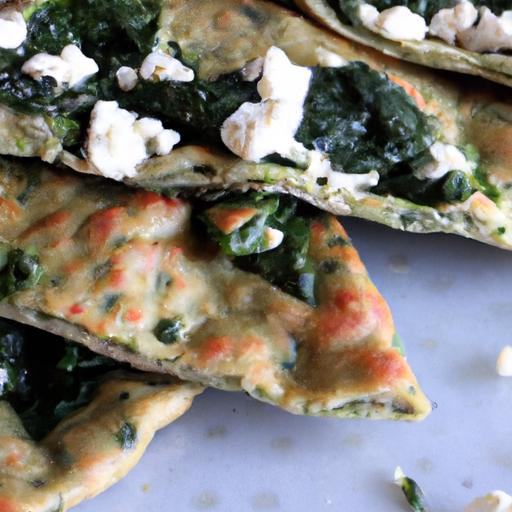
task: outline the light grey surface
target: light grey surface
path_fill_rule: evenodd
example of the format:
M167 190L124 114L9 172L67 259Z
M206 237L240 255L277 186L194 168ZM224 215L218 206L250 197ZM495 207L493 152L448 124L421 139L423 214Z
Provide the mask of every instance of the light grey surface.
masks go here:
M495 372L495 360L503 344L512 344L512 254L480 244L446 235L416 235L401 233L361 221L347 220L345 224L373 279L390 304L410 362L425 392L438 406L426 420L418 424L297 417L238 394L209 390L196 400L189 413L158 434L139 465L123 481L99 497L76 508L76 512L148 511L279 511L393 512L407 511L399 489L391 484L395 466L401 465L406 473L417 479L427 493L432 512L457 512L474 497L498 488L512 493L512 378L500 378Z

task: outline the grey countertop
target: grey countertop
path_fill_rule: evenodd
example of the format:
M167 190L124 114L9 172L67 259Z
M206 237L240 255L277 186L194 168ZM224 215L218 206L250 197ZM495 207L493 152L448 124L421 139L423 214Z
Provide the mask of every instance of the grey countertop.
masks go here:
M74 509L78 512L243 511L361 511L395 512L408 511L399 489L391 484L397 464L420 483L427 495L432 512L458 512L474 497L495 489L512 492L512 379L497 376L494 365L502 345L512 344L512 254L449 235L415 235L392 231L377 225L351 219L344 222L373 279L390 304L410 362L425 392L437 406L429 417L419 424L297 417L251 399L242 394L209 390L196 400L190 412L158 434L139 464L124 480L100 496Z

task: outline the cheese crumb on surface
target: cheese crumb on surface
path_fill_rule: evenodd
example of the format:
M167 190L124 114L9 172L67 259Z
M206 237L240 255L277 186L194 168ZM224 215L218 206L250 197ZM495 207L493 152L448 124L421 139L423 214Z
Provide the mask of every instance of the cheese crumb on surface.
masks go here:
M478 24L460 33L458 39L462 47L471 51L478 52L491 52L501 50L512 49L512 10L504 11L501 16L497 16L487 7L480 8L480 18Z
M138 78L137 73L134 69L128 66L122 66L117 70L116 75L117 82L120 89L126 92L131 91L136 86L138 82Z
M265 250L271 250L279 246L282 242L284 238L284 233L280 230L268 227L264 230Z
M160 81L174 81L189 82L194 80L194 71L191 69L185 66L177 59L159 51L155 51L146 56L142 64L139 71L141 77L146 80L156 78Z
M27 26L22 14L16 10L10 9L5 9L0 12L0 48L7 49L13 49L17 48L25 41L27 34Z
M245 102L230 116L224 122L221 129L221 137L225 145L235 154L244 159L257 162L263 158L273 153L278 153L286 157L305 150L301 144L294 140L294 136L300 124L303 114L303 105L309 86L311 72L308 68L293 65L282 50L272 46L268 51L265 58L262 77L256 86L262 99L260 103Z
M333 52L322 47L318 47L315 51L317 59L318 65L325 67L342 67L348 64L348 61L336 53Z
M389 39L398 41L405 40L423 40L428 30L425 20L419 15L414 13L408 8L404 6L396 6L386 9L379 13L375 7L369 4L362 4L359 9L359 16L363 26L372 31L376 32Z
M465 507L464 512L512 512L512 497L506 493L500 490L498 490L490 493L483 497L478 497L468 505Z
M325 185L320 185L336 190L345 190L351 194L354 198L358 199L368 193L369 189L377 185L380 177L378 172L374 171L364 174L357 174L345 173L333 170L331 165L327 157L318 151L310 151L310 163L306 171L307 175L318 183L319 178L325 178L327 181Z
M468 1L463 1L452 8L440 9L432 18L429 29L429 34L440 38L454 46L459 33L473 26L478 17L478 12L474 5Z
M501 350L496 363L496 369L497 373L501 376L512 377L512 346L508 345Z
M450 171L461 171L470 174L474 166L473 162L467 160L464 154L455 146L439 142L435 142L430 148L430 152L434 160L423 167L419 169L414 170L413 174L419 179L437 179L442 177Z
M172 130L165 130L159 120L150 118L142 118L138 120L136 114L120 108L116 101L98 101L92 110L88 136L87 149L88 159L102 175L116 180L136 176L136 166L154 154L162 155L170 153L174 146L180 139L179 134Z
M80 85L93 75L97 73L99 69L96 63L93 59L86 57L76 45L70 44L63 48L60 56L56 56L45 53L40 53L35 55L23 64L21 69L23 73L27 74L36 80L40 80L43 76L49 76L54 78L59 86L66 84L70 87L74 87Z

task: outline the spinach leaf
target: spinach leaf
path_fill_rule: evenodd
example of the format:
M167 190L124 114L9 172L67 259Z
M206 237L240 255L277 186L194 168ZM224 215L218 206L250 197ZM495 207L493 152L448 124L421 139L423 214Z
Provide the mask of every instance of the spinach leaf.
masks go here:
M13 249L5 254L5 248L0 247L0 252L4 251L4 257L0 259L0 299L18 291L26 289L37 285L43 274L43 269L39 262L38 256L22 249Z
M224 252L234 258L234 264L245 270L256 273L285 291L313 305L315 304L314 288L315 284L315 271L308 255L310 240L310 221L308 215L299 215L297 209L298 201L290 196L282 196L270 194L252 193L238 198L222 201L201 214L199 218L205 223L210 234L217 241ZM222 232L211 220L217 218L213 213L222 215L231 211L247 212L256 211L247 221L229 233ZM277 247L269 250L265 233L268 228L279 230L283 233L283 240Z
M137 439L137 429L132 423L126 422L115 435L115 439L123 450L127 450L131 449L135 446Z
M402 88L393 83L386 75L376 72L360 61L340 68L314 68L309 91L304 106L304 118L295 137L307 147L327 153L335 170L351 173L365 173L376 169L382 178L394 173L402 167L410 171L415 160L426 153L435 140L433 121L419 110L413 101Z
M80 346L72 344L57 336L6 320L0 320L0 398L8 401L19 415L30 435L36 440L42 438L61 420L69 414L89 402L101 378L109 371L125 367L119 363L94 353Z
M182 336L182 331L184 327L181 317L178 316L171 319L161 319L156 326L153 331L157 339L161 342L165 344L171 344L177 342Z

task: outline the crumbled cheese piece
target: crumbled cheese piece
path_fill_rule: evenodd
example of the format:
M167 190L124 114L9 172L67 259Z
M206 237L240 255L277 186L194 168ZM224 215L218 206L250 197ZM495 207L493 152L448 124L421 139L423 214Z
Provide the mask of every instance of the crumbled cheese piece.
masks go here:
M138 81L138 77L136 71L132 68L128 66L122 66L117 70L116 75L117 80L119 88L124 91L127 92L131 91L137 85Z
M16 10L10 9L5 9L0 12L0 48L7 49L13 49L17 48L25 41L27 34L27 26L22 14Z
M465 0L452 8L440 9L432 18L429 29L429 34L440 38L449 44L454 45L459 33L473 26L478 17L478 11L471 2Z
M496 369L497 373L501 376L512 377L512 346L508 345L503 348L498 357L496 365Z
M458 39L462 47L471 51L478 52L491 52L501 50L512 49L512 10L504 11L501 16L497 16L487 7L480 8L480 18L477 25L459 33Z
M464 512L512 512L512 497L506 493L500 490L498 490L490 493L483 497L477 498L464 508Z
M245 160L258 161L269 154L278 153L284 156L298 155L306 150L301 144L294 140L294 136L300 124L303 114L303 104L308 90L311 71L307 68L293 65L288 59L283 51L275 47L271 47L267 52L264 63L263 75L257 85L258 92L263 100L259 103L244 103L230 116L224 122L221 129L221 137L224 143L231 151Z
M146 57L142 63L139 72L143 79L148 80L152 78L156 78L160 81L174 81L189 82L194 80L194 71L191 69L185 66L177 59L159 51L155 51L146 56Z
M408 8L404 6L396 6L383 10L380 14L375 7L368 4L362 4L359 9L359 17L363 25L367 28L389 39L398 41L407 40L423 40L428 30L425 20L419 15L414 13Z
M437 179L443 177L447 172L454 170L461 171L470 174L474 166L473 162L467 160L464 154L455 146L439 142L435 142L430 148L430 152L434 160L423 167L414 171L414 175L419 179Z
M255 80L261 75L263 68L264 59L261 57L259 57L249 62L242 68L241 73L243 80L246 81L251 82Z
M136 173L136 166L141 163L155 153L161 155L170 153L174 145L179 142L180 138L179 134L172 130L165 130L159 120L148 118L137 119L137 115L119 107L116 101L98 101L93 108L88 136L87 151L89 160L102 175L119 181L125 177L133 177Z
M379 175L377 171L372 171L366 174L357 174L345 173L333 170L327 157L318 151L310 151L310 163L306 171L307 175L318 183L318 178L326 178L327 181L325 185L318 186L325 186L334 190L347 190L354 198L358 199L368 192L369 189L377 185L379 181Z
M264 62L263 75L257 85L257 90L263 100L274 100L292 103L302 106L308 91L311 72L308 68L292 64L286 55L284 51L276 47L271 47L266 54Z
M342 67L348 64L348 61L336 53L333 52L322 47L318 47L315 52L316 54L318 64L323 67Z
M59 57L45 53L40 53L35 55L23 64L21 69L23 73L30 75L34 79L39 80L44 76L52 76L56 81L58 86L62 86L65 82L70 87L74 87L80 85L91 76L98 72L99 68L94 60L85 56L77 46L70 44L63 48Z
M271 250L279 246L282 242L284 238L284 233L277 229L267 227L264 232L265 246L265 250Z

